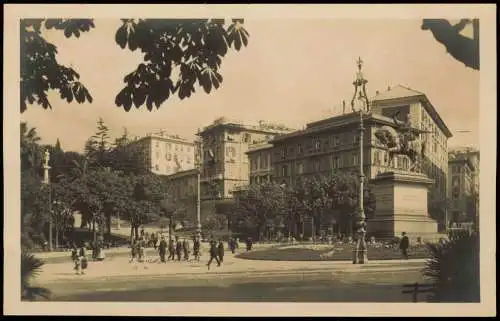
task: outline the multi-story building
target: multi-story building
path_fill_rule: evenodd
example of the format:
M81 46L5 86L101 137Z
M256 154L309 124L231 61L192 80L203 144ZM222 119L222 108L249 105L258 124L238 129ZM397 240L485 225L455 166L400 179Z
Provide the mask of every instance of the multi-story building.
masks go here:
M267 141L263 141L250 145L247 154L249 158L250 169L249 178L249 184L256 183L271 182L273 177L273 169L271 159L273 145Z
M350 113L307 124L305 129L276 137L272 142L272 154L271 158L274 180L280 183L292 184L301 176L308 176L329 174L333 171L359 171L359 113ZM399 120L406 120L408 113L413 126L431 132L423 134L422 140L426 143L426 157L423 170L429 177L435 180L435 192L445 199L448 169L447 154L447 139L451 137L451 133L433 106L424 94L402 86L396 86L383 93L379 93L373 98L371 111L364 119L364 157L363 161L365 174L368 179L374 178L378 173L389 170L385 163L386 151L378 142L374 134L382 126L396 126L393 117ZM398 168L409 169L410 163L406 156L398 156L393 164ZM250 155L251 160L255 159L251 150ZM251 169L259 165L250 164Z
M154 173L160 175L170 175L179 172L195 168L195 143L176 135L167 134L164 130L157 133L151 133L141 138L132 141L129 145L138 148L144 168L150 170Z
M452 226L456 223L475 223L478 214L479 190L479 152L475 150L458 149L449 152L449 177L448 182L449 216L449 225Z
M210 125L206 127L197 134L200 138L201 178L201 191L202 199L217 199L232 198L233 192L237 187L248 184L249 178L249 161L246 153L251 144L262 141L268 141L275 137L285 133L292 132L293 130L280 125L269 124L261 121L258 125L249 125L234 121L230 121L224 118L219 118Z
M194 226L196 225L198 182L198 169L191 169L189 170L182 171L166 176L165 175L165 180L168 185L170 200L177 210L177 220L182 220L182 226Z

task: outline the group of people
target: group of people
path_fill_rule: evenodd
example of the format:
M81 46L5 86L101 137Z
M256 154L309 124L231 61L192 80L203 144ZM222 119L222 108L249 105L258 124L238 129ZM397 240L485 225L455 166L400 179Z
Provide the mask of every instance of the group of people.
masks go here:
M77 247L76 244L73 244L71 253L71 257L74 264L74 271L75 269L77 275L84 275L86 270L88 266L88 264L86 252L86 246L84 242L82 242L81 246Z
M140 237L132 242L131 251L130 263L135 261L139 262L152 261L147 259L145 253L145 248L151 244L158 252L159 260L153 260L161 263L165 263L168 261L190 261L192 254L195 261L200 261L201 253L201 238L197 235L193 236L192 241L192 253L191 250L191 242L186 238L181 238L177 236L169 238L168 243L163 235L161 235L158 242L151 242L151 239L147 240L142 234ZM210 257L207 265L209 269L214 259L217 263L217 267L222 264L224 256L224 244L222 240L216 241L213 237L209 242L209 253ZM233 254L234 253L238 243L232 238L229 242L229 247Z

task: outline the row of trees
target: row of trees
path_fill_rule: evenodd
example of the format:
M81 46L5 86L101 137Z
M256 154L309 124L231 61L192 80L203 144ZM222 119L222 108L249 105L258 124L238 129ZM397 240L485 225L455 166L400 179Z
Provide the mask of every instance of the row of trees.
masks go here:
M99 118L96 134L89 138L86 144L84 153L64 152L59 141L54 146L40 145L40 139L35 128L29 128L26 123L21 123L21 202L22 224L22 244L29 247L45 241L48 234L49 219L53 225L56 245L70 233L74 225L74 212L79 212L82 218L81 227L86 227L94 231L94 235L107 233L111 233L112 217L120 217L129 221L131 228L131 237L138 234L139 225L158 220L161 216L172 217L176 208L170 195L169 186L162 178L147 171L140 163L140 151L131 145L126 131L111 143L110 132L103 120ZM46 149L50 151L50 185L43 184L43 155Z
M270 228L274 229L278 228L297 238L305 234L305 228L306 222L310 222L312 235L319 235L323 227L327 226L333 228L334 224L337 228L337 232L348 235L352 234L355 218L358 212L359 186L359 179L355 173L334 172L329 176L320 176L301 179L292 185L282 185L272 182L268 182L260 184L252 184L238 196L235 204L233 225L240 228L250 230L261 239ZM370 185L366 185L363 197L365 213L368 219L372 218L375 210L375 199Z

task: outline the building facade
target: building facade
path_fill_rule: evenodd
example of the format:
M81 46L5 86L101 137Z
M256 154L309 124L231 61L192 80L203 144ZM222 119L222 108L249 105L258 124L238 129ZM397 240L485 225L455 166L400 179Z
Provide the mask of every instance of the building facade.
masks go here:
M260 170L267 170L269 168L261 169L262 154L271 153L272 179L281 184L294 184L299 177L308 177L320 175L327 175L335 171L346 171L359 172L359 113L348 113L307 124L306 129L278 136L274 139L263 149L256 148L249 151L250 166L251 170L250 177L257 177ZM408 114L413 126L429 132L421 135L426 147L426 157L422 171L435 181L434 191L442 198L446 197L448 166L447 138L451 137L451 133L425 95L421 93L402 86L397 86L373 97L371 111L364 119L364 147L363 160L365 175L368 179L374 178L377 174L390 170L386 165L386 150L378 143L375 133L382 126L396 126L393 118L404 121ZM394 166L407 171L410 165L409 159L405 156L399 156L395 159Z
M191 169L189 170L181 171L164 177L165 181L168 185L170 200L176 209L177 216L177 220L180 221L183 226L189 226L193 227L196 226L198 182L198 177L199 169Z
M249 158L250 169L249 176L249 184L258 183L271 182L273 179L273 168L271 159L272 155L273 145L266 141L261 142L250 145L247 154Z
M462 150L449 151L449 171L448 188L449 210L449 227L453 227L455 224L468 223L474 223L477 219L479 203L479 152L474 150Z
M195 168L195 143L179 136L169 134L164 131L149 134L130 143L137 149L140 155L142 165L153 173L160 175L170 175L179 172L189 170Z
M294 131L283 126L261 122L257 125L250 125L235 121L231 121L224 118L219 118L210 125L204 128L196 134L200 137L200 155L201 163L200 167L201 173L201 199L217 199L232 198L234 190L241 186L247 185L249 181L249 174L250 170L247 152L252 144L263 141L268 141L281 134Z

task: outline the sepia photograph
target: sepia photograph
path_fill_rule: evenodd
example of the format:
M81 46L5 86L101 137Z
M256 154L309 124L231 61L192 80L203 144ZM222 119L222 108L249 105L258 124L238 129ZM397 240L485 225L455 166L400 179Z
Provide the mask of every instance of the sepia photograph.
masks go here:
M119 315L162 315L359 315L494 315L496 310L495 185L489 176L496 176L496 19L493 5L17 5L5 5L4 88L4 259L4 302L7 314ZM346 307L345 303L360 304L358 308Z

